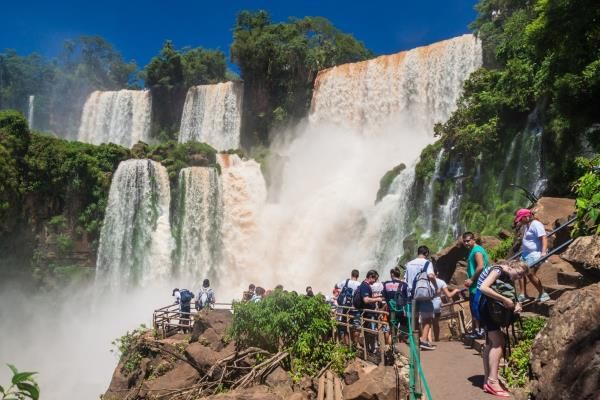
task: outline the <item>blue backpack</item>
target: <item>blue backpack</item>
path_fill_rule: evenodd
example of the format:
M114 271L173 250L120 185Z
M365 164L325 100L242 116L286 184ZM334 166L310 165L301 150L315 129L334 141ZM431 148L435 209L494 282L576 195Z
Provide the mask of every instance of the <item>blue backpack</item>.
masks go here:
M186 289L184 289L180 291L180 300L181 304L186 306L190 304L192 299L193 299L194 295L192 292Z
M350 279L347 279L346 282L341 290L340 294L338 296L337 301L338 305L351 307L352 306L354 290L350 287L348 285Z

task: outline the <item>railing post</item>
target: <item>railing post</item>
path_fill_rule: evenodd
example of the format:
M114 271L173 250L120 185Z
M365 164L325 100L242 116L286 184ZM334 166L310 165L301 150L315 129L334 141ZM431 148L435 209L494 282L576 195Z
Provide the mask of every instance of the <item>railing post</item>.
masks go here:
M420 335L419 320L417 310L417 301L413 298L411 305L412 332L414 347L415 345L415 352L417 356L411 361L413 365L412 372L413 370L414 378L415 393L422 393L422 388L420 376L418 370L418 366L420 358Z

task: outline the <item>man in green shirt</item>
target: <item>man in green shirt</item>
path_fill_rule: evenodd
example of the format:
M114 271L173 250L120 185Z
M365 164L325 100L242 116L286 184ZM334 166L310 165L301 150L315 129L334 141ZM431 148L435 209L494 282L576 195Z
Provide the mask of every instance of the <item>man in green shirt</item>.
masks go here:
M476 243L474 234L471 232L465 232L462 236L462 241L466 248L470 250L467 261L468 261L467 274L468 279L464 281L464 286L469 289L469 297L471 310L471 314L474 316L472 299L473 299L476 291L478 279L480 275L489 265L489 257L484 248ZM473 333L468 336L475 337L482 337L482 333L479 328L479 322L473 316Z

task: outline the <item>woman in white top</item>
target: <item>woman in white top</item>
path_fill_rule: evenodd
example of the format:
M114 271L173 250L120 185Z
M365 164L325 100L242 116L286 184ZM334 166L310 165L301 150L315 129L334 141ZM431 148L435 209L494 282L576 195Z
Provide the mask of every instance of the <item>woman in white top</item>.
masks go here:
M429 333L429 341L432 342L432 341L439 342L439 333L440 331L439 322L441 315L441 311L442 301L441 296L443 292L449 300L461 291L458 289L449 290L446 282L438 277L439 271L436 271L436 277L437 289L436 294L432 301L434 309L434 316L432 329Z

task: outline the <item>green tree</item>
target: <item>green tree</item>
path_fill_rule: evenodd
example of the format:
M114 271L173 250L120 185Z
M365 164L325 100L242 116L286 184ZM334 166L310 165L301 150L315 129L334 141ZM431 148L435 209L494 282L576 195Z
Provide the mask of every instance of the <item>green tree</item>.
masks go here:
M250 12L243 11L237 16L233 42L230 49L232 61L238 64L245 84L245 137L246 144L267 144L269 132L273 125L294 121L306 115L309 107L315 78L318 71L341 63L359 61L371 57L372 53L353 37L338 30L326 19L318 17L306 17L302 19L292 19L286 23L273 23L267 11Z
M143 77L145 80L146 86L150 87L158 85L165 86L175 86L183 84L184 78L183 65L181 55L174 47L173 43L168 40L164 44L158 56L153 57L149 64L145 68Z
M223 52L216 50L207 50L199 47L192 49L187 49L183 51L182 58L184 77L184 85L187 87L204 84L217 83L226 80L226 75L227 69L225 56Z
M0 400L23 400L28 398L32 400L38 400L40 392L39 387L33 378L36 372L19 372L16 367L10 364L7 365L11 370L13 374L10 384L10 386L6 387L0 386Z

